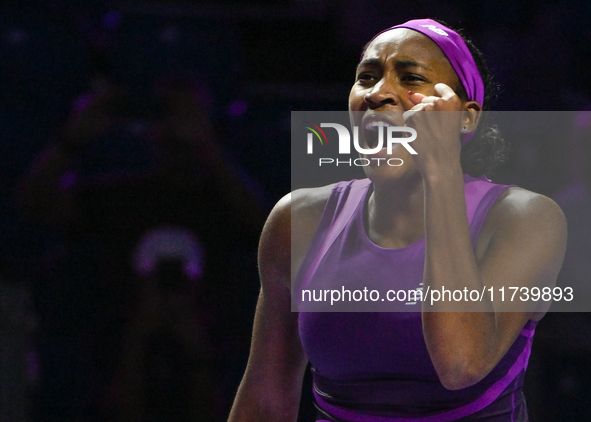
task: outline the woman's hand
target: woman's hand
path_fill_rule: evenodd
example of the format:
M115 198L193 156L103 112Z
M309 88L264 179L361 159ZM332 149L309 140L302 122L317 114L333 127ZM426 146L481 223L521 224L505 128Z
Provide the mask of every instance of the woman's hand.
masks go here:
M462 101L450 87L442 83L434 85L436 95L426 96L419 93L409 93L409 98L415 105L403 114L406 125L414 128L417 132L417 138L412 144L417 153L413 157L419 170L424 177L431 172L444 168L450 168L459 165L459 160L461 147L460 136L460 130L462 122ZM435 111L438 113L423 113L426 111Z

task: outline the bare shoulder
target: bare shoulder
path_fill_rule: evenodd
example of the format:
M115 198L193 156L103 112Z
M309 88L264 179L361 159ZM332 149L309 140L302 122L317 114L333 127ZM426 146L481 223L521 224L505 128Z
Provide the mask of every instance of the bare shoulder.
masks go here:
M311 225L318 224L328 199L335 184L316 188L306 188L296 190L286 195L277 202L267 219L263 232L269 232L274 235L288 234L293 235L297 238L301 237L301 233L297 229L306 229ZM292 226L295 233L290 233ZM316 227L311 228L315 231Z
M518 187L511 187L506 190L496 202L491 209L488 220L498 229L520 229L519 232L523 233L523 230L531 229L542 230L546 233L554 232L556 236L566 233L566 219L561 209L555 201L543 195Z
M329 197L335 185L334 184L316 188L310 188L295 190L291 195L292 201L291 210L293 231L292 236L293 247L296 247L301 244L301 247L306 250L317 228Z
M518 187L511 187L504 191L491 208L487 216L477 243L476 252L478 258L482 258L486 252L493 246L521 248L526 246L532 251L538 248L543 248L548 259L555 256L561 264L566 246L566 219L558 204L546 196Z
M560 207L550 198L521 188L513 187L503 192L488 213L476 246L476 257L487 284L509 287L541 288L554 286L563 261L566 247L566 220ZM539 302L540 306L530 311L529 319L539 320L547 310L550 302Z
M259 247L259 266L264 283L265 278L263 272L270 270L280 273L284 283L289 286L291 275L304 257L317 228L325 206L334 185L328 185L317 188L309 188L296 190L286 195L279 200L271 212L264 226ZM293 263L298 263L294 267Z
M546 268L546 275L557 274L562 264L566 247L566 220L560 207L551 199L543 195L520 188L512 187L503 192L491 208L487 216L478 241L477 250L477 256L482 259L487 255L496 257L499 264L503 262L509 266L512 262L518 267L523 269L528 265L539 270ZM536 281L532 278L530 282L522 285L532 284ZM552 284L556 280L553 275Z

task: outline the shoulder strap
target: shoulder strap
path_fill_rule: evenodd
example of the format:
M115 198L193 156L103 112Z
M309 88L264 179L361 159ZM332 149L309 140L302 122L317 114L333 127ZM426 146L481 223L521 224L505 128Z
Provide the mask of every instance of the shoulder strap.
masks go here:
M333 189L327 202L317 230L315 234L310 247L296 277L295 286L302 288L307 285L308 281L315 272L322 259L330 247L346 226L351 219L361 200L364 198L365 194L371 183L368 179L363 179L344 182L339 182Z
M511 185L498 185L483 177L478 179L465 175L465 186L466 208L470 229L472 245L475 245L475 243L489 210L498 198Z

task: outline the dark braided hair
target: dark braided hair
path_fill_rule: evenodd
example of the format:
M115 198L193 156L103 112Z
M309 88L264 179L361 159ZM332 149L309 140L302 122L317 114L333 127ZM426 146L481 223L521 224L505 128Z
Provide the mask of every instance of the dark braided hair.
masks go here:
M497 126L489 121L490 113L483 113L480 120L479 125L473 138L469 143L462 148L460 158L463 172L475 177L479 177L485 174L490 174L493 169L506 161L508 157L509 145L507 141L502 136ZM438 22L457 32L463 39L472 55L484 85L485 89L484 103L482 105L482 110L486 112L491 110L491 106L497 98L499 87L494 81L484 58L482 54L473 43L473 42L464 35L461 30L456 30L440 20L433 19ZM467 95L462 84L460 84L460 92L458 95L464 99L467 99Z

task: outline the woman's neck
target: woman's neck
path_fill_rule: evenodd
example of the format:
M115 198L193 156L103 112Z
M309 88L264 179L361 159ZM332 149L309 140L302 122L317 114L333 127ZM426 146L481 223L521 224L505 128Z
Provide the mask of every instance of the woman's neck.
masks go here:
M415 242L423 237L425 233L424 222L424 191L422 179L420 176L408 181L384 184L378 182L373 184L373 191L369 197L366 218L366 226L368 235L373 242L382 247L395 249L404 247Z

